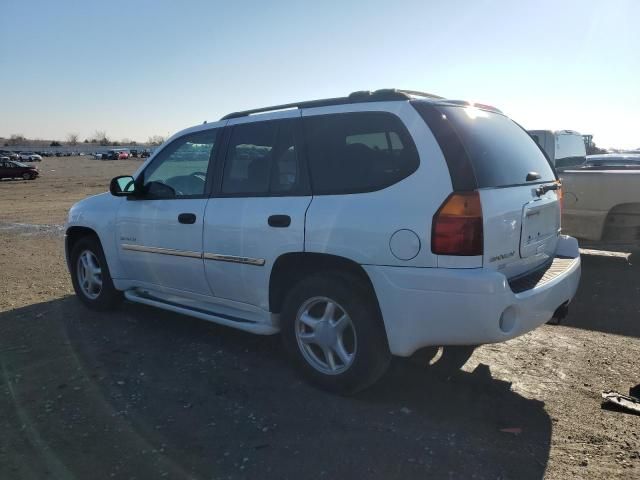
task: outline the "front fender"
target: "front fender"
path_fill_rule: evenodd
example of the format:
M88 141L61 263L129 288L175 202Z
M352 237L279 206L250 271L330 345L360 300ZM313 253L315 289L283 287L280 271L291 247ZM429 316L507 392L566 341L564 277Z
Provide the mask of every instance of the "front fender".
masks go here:
M115 224L118 209L125 198L112 196L108 192L83 199L71 207L65 227L65 232L69 232L73 227L80 227L92 230L97 236L101 243L107 262L110 274L114 279L123 277L124 273L117 254L117 246ZM66 252L67 257L71 252Z

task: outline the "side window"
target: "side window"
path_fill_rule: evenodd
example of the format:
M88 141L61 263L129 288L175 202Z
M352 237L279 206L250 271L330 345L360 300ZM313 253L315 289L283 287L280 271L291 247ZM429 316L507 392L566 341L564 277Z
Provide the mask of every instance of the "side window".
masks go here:
M222 185L222 193L230 195L284 195L296 193L300 191L302 179L294 133L294 122L288 120L249 123L234 126L230 138L224 169Z
M418 168L419 160L416 148L402 121L395 115L383 112L354 112L350 113L323 115L305 117L304 122L311 173L311 179L314 194L332 194L365 192L383 189L407 177Z
M208 170L215 151L218 130L214 129L186 135L174 141L162 150L144 172L144 190L150 196L156 198L175 198L199 196L204 195Z
M293 122L280 122L272 169L270 188L271 193L284 195L300 191L302 187L302 176L293 127Z

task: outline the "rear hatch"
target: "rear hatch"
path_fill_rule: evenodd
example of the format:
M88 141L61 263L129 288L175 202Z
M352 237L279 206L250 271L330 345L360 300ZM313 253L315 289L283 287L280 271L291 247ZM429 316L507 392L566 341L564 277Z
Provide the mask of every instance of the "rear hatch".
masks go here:
M557 191L548 189L557 188L557 178L551 166L539 147L521 127L500 112L489 109L470 106L421 102L415 101L414 106L427 122L441 147L449 166L454 190L459 191L475 190L479 192L483 218L483 268L499 270L509 278L513 278L549 262L554 256L560 231L560 206Z

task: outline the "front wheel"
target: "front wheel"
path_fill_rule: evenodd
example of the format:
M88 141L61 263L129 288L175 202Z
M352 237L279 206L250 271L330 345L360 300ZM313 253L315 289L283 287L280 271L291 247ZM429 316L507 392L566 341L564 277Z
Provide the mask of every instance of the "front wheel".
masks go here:
M122 300L122 293L115 289L109 271L105 256L99 241L92 235L79 240L72 250L71 255L71 274L73 286L77 296L88 307L97 310L109 310L115 308Z
M24 173L22 176L23 179L26 180L30 180L32 177L33 176L29 173Z
M285 349L307 379L318 386L329 391L344 394L354 393L371 385L383 375L387 368L391 357L383 324L375 300L358 279L340 274L319 274L302 279L287 295L282 313L282 337Z

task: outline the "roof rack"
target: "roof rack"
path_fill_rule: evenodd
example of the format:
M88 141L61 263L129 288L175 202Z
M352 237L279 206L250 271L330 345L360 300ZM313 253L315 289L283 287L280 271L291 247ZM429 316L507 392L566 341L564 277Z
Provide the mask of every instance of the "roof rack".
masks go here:
M501 110L496 107L490 105L467 101L465 100L452 100L448 99L445 103L456 105L474 107L485 110L491 111L497 113L504 114Z
M426 98L442 99L443 97L427 93L409 90L384 89L373 91L361 91L353 92L346 97L339 97L291 103L253 109L229 113L220 119L223 120L248 116L254 114L281 110L319 107L345 104L360 103L379 101L386 101L409 100L413 96L418 96Z
M413 96L417 96L425 98L426 98L436 99L441 100L445 98L434 94L419 91L411 90L401 89L396 91L409 95Z

